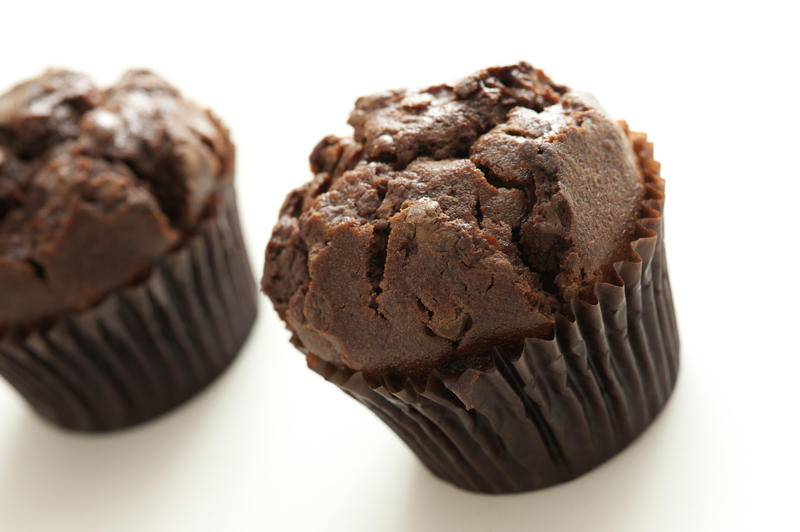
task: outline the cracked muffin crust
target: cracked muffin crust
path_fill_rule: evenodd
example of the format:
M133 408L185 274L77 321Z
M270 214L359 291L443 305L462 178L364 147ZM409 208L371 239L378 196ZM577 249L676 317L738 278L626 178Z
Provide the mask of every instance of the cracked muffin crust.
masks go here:
M613 263L628 258L645 188L629 136L591 97L553 83L545 74L525 63L481 71L452 85L440 85L421 90L394 90L358 99L348 122L355 129L352 138L325 137L313 150L310 160L314 179L288 196L268 246L262 287L293 334L293 341L303 351L335 365L371 374L410 374L445 365L496 346L551 335L556 312L569 313L569 300L590 294L595 283L604 279Z
M234 150L226 129L211 113L182 98L177 90L149 71L129 71L109 89L101 90L85 75L63 70L49 70L41 76L18 85L0 97L0 293L0 329L54 317L64 311L86 309L114 289L126 285L146 274L154 261L182 242L214 207L218 190L232 179Z

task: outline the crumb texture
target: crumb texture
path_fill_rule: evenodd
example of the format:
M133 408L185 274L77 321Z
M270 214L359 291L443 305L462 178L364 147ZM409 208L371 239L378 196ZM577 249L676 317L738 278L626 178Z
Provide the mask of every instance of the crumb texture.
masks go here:
M211 113L182 98L177 90L149 71L129 71L114 85L102 91L85 75L64 70L49 70L40 76L20 84L0 96L0 294L0 330L12 325L26 325L68 310L85 309L116 287L125 285L145 273L156 259L180 242L213 205L215 194L222 182L232 178L234 151L227 131Z
M554 313L567 310L570 299L589 293L611 263L627 257L643 195L642 175L626 132L590 97L554 83L542 72L524 63L480 71L452 85L440 85L421 90L394 90L358 99L348 122L354 129L352 138L325 137L311 152L312 181L288 195L268 246L262 287L293 334L293 341L301 350L338 365L374 373L410 374L503 344L551 333Z

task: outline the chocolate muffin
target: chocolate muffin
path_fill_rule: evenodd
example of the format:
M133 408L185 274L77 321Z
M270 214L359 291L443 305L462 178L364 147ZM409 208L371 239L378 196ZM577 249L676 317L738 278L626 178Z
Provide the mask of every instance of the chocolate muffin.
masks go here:
M673 389L678 367L678 341L664 257L662 222L663 184L647 138L612 120L592 97L553 83L541 70L524 63L479 71L453 85L438 85L422 90L394 90L358 99L350 116L353 138L326 137L313 150L310 160L314 179L288 196L268 246L262 286L312 368L372 410L406 442L433 473L465 489L499 493L536 489L574 478L620 451L652 421Z
M64 70L51 70L0 95L0 294L0 372L42 415L65 428L94 431L116 429L149 419L175 406L201 389L230 363L247 336L256 315L256 290L240 231L233 184L234 149L227 130L214 115L182 97L176 89L149 71L129 71L112 87L101 91L87 76Z

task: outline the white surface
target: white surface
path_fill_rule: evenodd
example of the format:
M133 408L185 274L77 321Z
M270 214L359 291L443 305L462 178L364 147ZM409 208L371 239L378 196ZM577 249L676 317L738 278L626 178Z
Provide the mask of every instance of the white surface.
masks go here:
M54 64L80 69L107 83L128 66L151 66L220 114L232 128L239 147L238 181L247 236L256 270L283 195L308 178L307 155L317 140L329 132L346 132L345 121L355 97L375 90L448 81L487 65L525 59L546 70L555 80L594 93L612 114L651 134L668 183L667 247L682 339L682 366L676 393L652 427L624 453L577 481L539 492L502 498L467 494L432 478L389 430L360 406L306 368L268 302L263 299L258 324L238 362L203 395L169 416L122 434L90 437L63 433L43 423L0 381L0 531L195 531L204 530L489 531L798 530L796 478L800 477L797 382L800 366L796 327L797 301L798 101L796 16L767 2L679 8L673 2L656 9L641 1L618 7L595 1L584 11L574 2L523 3L518 11L498 1L440 9L432 2L366 2L366 16L337 1L320 9L290 1L254 10L230 1L202 9L165 2L3 4L1 88Z

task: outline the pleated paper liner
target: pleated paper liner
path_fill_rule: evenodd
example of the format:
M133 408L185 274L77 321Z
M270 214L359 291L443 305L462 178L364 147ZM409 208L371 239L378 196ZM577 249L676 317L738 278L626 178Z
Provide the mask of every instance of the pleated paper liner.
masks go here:
M85 311L67 314L45 329L20 335L10 330L0 341L0 372L41 415L64 428L85 431L106 431L126 427L152 418L178 405L202 389L226 368L234 358L247 337L257 313L257 291L242 237L232 185L224 193L216 214L204 222L198 232L179 248L155 264L147 278L138 284L115 291L97 305Z
M383 378L377 381L362 373L340 368L308 354L308 366L366 406L395 431L434 474L462 488L479 492L504 493L537 489L575 478L619 452L649 425L671 395L677 377L679 344L663 244L663 181L654 174L648 183L643 218L638 223L636 240L631 244L635 259L615 264L616 282L595 285L596 302L572 301L573 318L557 316L553 339L528 338L517 349L499 348L485 355L482 362L454 373L450 370L432 371L418 379Z

